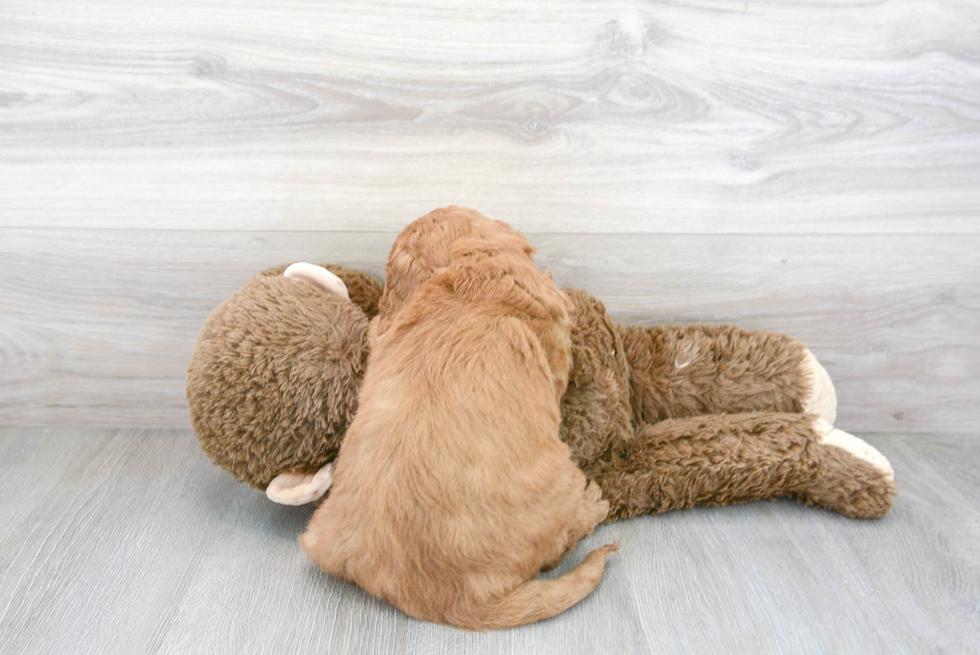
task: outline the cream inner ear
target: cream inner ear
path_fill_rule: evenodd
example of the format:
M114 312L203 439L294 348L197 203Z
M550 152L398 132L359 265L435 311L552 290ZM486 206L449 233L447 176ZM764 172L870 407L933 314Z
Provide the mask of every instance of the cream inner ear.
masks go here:
M266 490L267 498L279 504L296 506L313 502L323 496L332 484L333 480L332 472L333 468L332 463L327 463L316 474L307 473L289 472L281 474L271 481Z
M321 266L302 262L290 265L283 273L284 277L304 282L345 299L349 299L348 291L343 281L337 276Z

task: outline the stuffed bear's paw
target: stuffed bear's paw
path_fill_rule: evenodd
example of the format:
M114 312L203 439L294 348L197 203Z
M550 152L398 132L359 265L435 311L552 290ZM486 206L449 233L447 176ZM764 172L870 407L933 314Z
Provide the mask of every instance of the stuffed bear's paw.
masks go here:
M883 476L889 481L894 481L894 471L886 457L879 451L863 440L849 433L834 427L821 418L815 421L814 428L821 436L819 443L840 448L857 458L865 461L880 471Z
M810 450L817 464L815 477L806 484L799 494L803 500L856 518L881 518L890 511L896 493L893 470L887 459L871 445L849 433L836 429L821 419L815 419L813 427L820 437Z
M810 350L806 348L802 368L802 377L810 383L810 387L806 396L802 399L803 413L814 414L819 416L832 425L836 420L837 401L835 389L829 375Z

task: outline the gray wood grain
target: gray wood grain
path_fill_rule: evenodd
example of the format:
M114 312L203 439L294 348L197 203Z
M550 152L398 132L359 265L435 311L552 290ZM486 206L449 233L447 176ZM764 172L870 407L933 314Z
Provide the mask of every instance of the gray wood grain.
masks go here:
M607 525L580 545L554 575L570 568L593 546L617 539L623 544L596 593L556 619L505 632L474 634L412 620L352 586L320 574L295 544L311 510L271 505L261 493L238 484L207 461L188 430L0 429L0 652L104 652L109 643L116 652L303 653L647 653L980 652L980 512L979 441L975 436L875 436L868 439L892 460L902 492L891 515L880 521L859 521L785 501L683 511Z
M836 382L840 404L838 425L851 431L955 432L976 433L980 410L980 236L824 235L544 235L532 235L540 266L552 270L560 284L592 291L623 323L737 323L747 328L786 332L810 345ZM150 230L77 230L0 228L0 296L5 304L0 319L0 424L187 427L183 377L199 332L209 312L263 267L294 261L340 262L381 276L394 233L324 233Z
M7 0L0 4L0 424L186 428L183 371L206 315L261 267L298 260L342 262L380 275L392 238L407 222L439 205L465 203L524 230L561 283L593 291L623 322L730 322L788 333L808 343L835 379L841 403L838 425L852 431L919 433L870 439L894 462L903 496L884 522L860 522L782 502L682 512L607 526L580 546L559 571L568 569L592 546L619 538L624 545L596 594L555 620L503 633L475 635L411 620L353 587L321 576L294 543L310 511L277 507L206 462L188 430L0 428L0 652L231 652L498 653L525 652L980 652L980 485L976 428L980 415L980 6L975 0L728 2L713 0L582 2L395 0L391 2L90 1L83 3Z
M301 230L398 230L408 217L454 201L508 217L528 232L703 233L973 233L980 231L980 5L970 0L727 2L716 0L577 2L506 0L461 4L444 0L398 0L384 3L293 0L277 3L162 0L148 4L101 0L70 5L47 1L5 0L0 12L0 226Z

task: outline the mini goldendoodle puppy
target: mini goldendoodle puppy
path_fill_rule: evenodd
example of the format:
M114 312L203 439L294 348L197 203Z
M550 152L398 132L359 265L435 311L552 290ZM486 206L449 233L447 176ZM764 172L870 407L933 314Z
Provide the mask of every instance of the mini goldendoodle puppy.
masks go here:
M396 240L389 262L389 277L404 281L385 290L378 322L372 326L371 354L356 413L336 461L334 486L299 541L324 571L353 582L415 617L475 630L513 627L553 616L583 599L598 583L614 544L590 552L580 566L557 579L535 580L540 570L555 566L579 539L591 533L609 510L599 491L570 460L568 447L559 440L559 401L566 387L570 363L568 313L571 303L533 263L527 240L502 222L492 221L471 210L449 207L415 221Z

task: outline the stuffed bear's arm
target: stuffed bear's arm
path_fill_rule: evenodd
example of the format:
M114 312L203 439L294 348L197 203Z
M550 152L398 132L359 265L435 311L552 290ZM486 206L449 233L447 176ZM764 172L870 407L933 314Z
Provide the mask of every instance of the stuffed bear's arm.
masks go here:
M332 473L333 467L332 463L328 463L315 473L289 472L280 474L270 482L266 490L267 497L274 502L285 505L302 505L316 501L323 496L332 484L333 478Z
M895 492L892 467L883 455L861 439L833 427L817 416L779 413L752 413L671 419L639 428L632 443L618 456L592 466L586 473L597 481L611 506L607 521L699 505L724 505L759 499L790 496L855 517L871 518L884 516L890 510Z
M804 345L781 334L759 331L745 331L734 326L668 325L651 328L636 326L618 326L630 372L631 403L635 422L651 423L669 418L760 411L817 414L833 425L836 418L836 395L829 375Z

